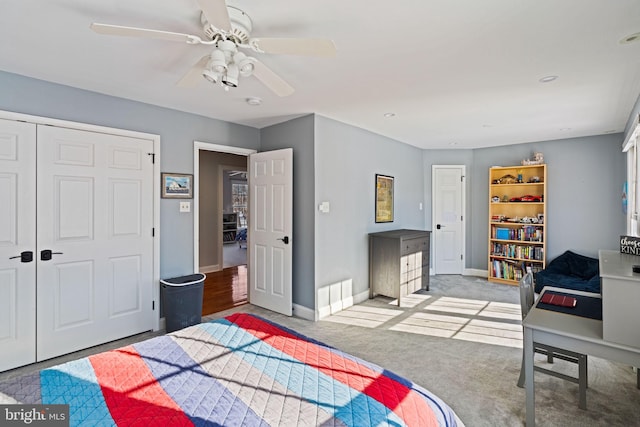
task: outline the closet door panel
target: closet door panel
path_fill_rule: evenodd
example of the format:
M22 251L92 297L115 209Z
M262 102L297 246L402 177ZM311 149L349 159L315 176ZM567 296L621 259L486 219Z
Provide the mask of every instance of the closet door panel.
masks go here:
M53 191L54 214L53 223L54 242L69 241L82 241L93 240L94 228L94 179L90 177L55 176Z
M27 123L0 119L0 358L0 372L36 361L35 332L36 277L35 261L23 262L21 254L35 251L36 242L35 230L36 216L36 172L35 168L36 146L36 125Z
M38 305L38 359L45 359L145 331L153 327L152 295L153 285L153 171L152 158L147 154L153 151L153 141L101 133L43 126L38 128L38 203L40 212L51 212L50 216L38 214L38 251L52 251L51 260L40 260L38 266L38 297L55 304Z

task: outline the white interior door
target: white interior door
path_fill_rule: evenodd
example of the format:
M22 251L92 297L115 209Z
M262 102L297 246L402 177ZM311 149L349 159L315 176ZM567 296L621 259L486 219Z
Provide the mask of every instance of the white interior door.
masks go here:
M35 222L36 208L36 125L27 123L0 119L0 372L36 361L36 288L35 281L36 277L35 260L28 262L28 258L21 259L21 253L32 254L35 248L36 236Z
M153 168L151 154L154 150L153 142L149 140L48 126L38 126L37 223L37 296L37 359L42 360L152 329L153 325L152 297L153 275ZM46 251L52 251L49 260Z
M292 186L293 150L289 148L280 150L252 154L249 158L249 188L250 206L248 246L249 254L249 299L251 303L285 315L292 315Z
M464 244L464 180L465 166L456 165L448 166L432 165L433 222L434 250L434 266L435 274L462 274L464 266L463 252Z

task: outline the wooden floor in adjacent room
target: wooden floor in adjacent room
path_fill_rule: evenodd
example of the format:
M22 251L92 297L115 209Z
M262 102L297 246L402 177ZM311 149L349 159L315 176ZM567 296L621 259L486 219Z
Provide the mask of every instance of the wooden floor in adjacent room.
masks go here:
M206 278L203 289L203 296L202 315L204 316L248 303L247 286L247 265L238 265L240 266L229 267L217 272L210 273L206 273Z

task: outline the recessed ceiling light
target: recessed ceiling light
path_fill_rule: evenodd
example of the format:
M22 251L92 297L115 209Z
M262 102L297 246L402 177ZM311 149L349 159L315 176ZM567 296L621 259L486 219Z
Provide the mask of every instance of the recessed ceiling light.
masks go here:
M458 145L458 142L449 142L448 145L450 146L454 146Z
M247 104L254 106L258 106L261 105L262 101L262 99L258 97L247 97L246 100Z
M563 131L569 131L572 129L568 127L564 127L566 128L561 128L558 130Z
M621 39L619 43L622 44L627 44L640 41L640 32L638 32L625 37L622 39Z
M544 83L548 83L554 81L559 77L554 75L548 75L550 76L546 76L539 79L539 82Z
M396 114L395 113L387 112L386 114L385 112L383 116L386 118L391 118L396 116Z

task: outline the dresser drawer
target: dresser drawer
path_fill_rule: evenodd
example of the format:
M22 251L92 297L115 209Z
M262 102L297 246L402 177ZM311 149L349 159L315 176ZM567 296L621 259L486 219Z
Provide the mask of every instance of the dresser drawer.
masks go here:
M426 251L422 251L422 261L421 263L424 268L426 265L427 269L430 265L430 254L429 250L424 250Z
M428 239L423 237L419 237L421 238L405 239L402 240L401 255L404 255L414 253L421 251L425 251L429 249L428 244Z

